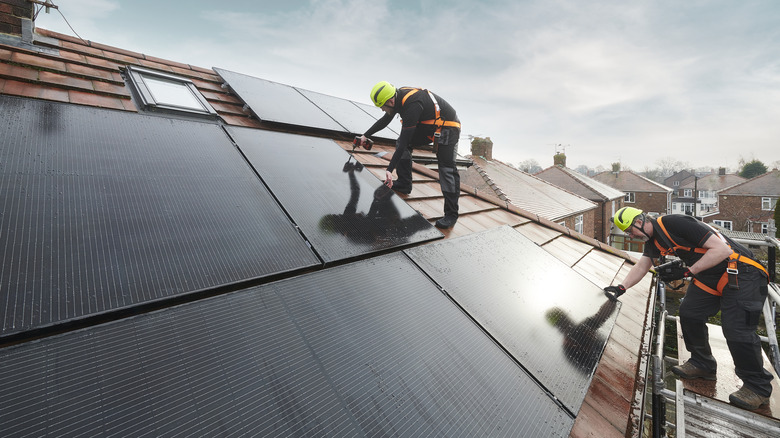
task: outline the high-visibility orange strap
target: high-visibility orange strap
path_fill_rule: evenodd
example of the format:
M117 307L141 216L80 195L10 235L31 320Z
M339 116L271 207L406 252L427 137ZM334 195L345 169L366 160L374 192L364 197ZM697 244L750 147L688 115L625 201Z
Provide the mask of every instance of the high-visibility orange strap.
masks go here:
M435 114L436 119L419 121L420 124L433 125L439 133L443 126L460 128L461 126L460 122L449 121L445 121L441 119L440 114L440 108L433 95L430 91L426 90L429 94L434 104ZM415 88L400 88L403 89L409 89L410 91L403 97L402 102L402 107L408 98L420 91L423 89Z
M741 262L758 268L769 280L769 275L767 269L758 262L740 254L733 250L726 239L716 230L712 228L713 234L722 240L732 251L728 258L729 261ZM669 240L674 246L670 249L664 248L659 244L657 239L654 239L657 247L661 250L662 254L667 255L679 249L687 251L692 251L703 254L708 251L703 248L696 248L682 247L673 240L663 224L662 220L659 216L657 222L664 233ZM722 296L723 290L729 281L729 274L727 269L720 278L717 285L717 289L713 289L702 282L694 278L693 283L708 293L718 296Z

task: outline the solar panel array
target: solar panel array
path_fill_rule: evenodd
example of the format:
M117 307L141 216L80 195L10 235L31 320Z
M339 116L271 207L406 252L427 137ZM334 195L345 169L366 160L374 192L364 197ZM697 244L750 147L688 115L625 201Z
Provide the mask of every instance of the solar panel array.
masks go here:
M355 134L363 134L383 113L378 108L368 105L270 81L218 68L213 68L230 87L249 107L260 120L312 128ZM388 127L375 134L377 138L395 139L399 134Z
M35 342L0 350L0 429L10 436L111 436L334 436L469 437L567 436L574 420L552 399L400 252L333 268L250 289Z
M0 252L0 307L3 335L213 287L322 264L220 128L215 125L39 101L0 97L0 209Z
M254 170L220 125L189 121L0 96L0 207L3 213L0 217L0 338L140 305L318 266L328 262L442 236L438 231L392 193L383 193L384 210L379 214L361 211L374 205L366 201L381 184L375 177L359 176L363 193L354 216L338 220L338 230L323 231L320 227L321 217L298 214L300 199L310 199L333 208L325 213L341 213L351 197L347 174L341 171L347 154L333 141L248 129L237 131L251 156L254 143L285 146L287 152L308 150L321 164L332 163L319 174L312 172L310 181L295 168L296 156L278 154L266 180L275 181L280 172L288 172L304 185L279 186L280 194L272 194ZM332 188L309 193L308 186L318 175ZM368 235L374 233L373 241L351 241L353 235ZM285 197L291 205L278 204ZM292 221L286 210L296 213ZM401 212L389 218L388 211Z
M312 137L0 96L0 309L3 313L1 338L23 341L0 349L0 430L11 436L131 435L272 436L568 436L616 316L615 304L607 301L599 288L509 227L402 250L442 235L330 139ZM67 324L95 315L112 317L88 320L77 331ZM195 292L211 290L211 299Z

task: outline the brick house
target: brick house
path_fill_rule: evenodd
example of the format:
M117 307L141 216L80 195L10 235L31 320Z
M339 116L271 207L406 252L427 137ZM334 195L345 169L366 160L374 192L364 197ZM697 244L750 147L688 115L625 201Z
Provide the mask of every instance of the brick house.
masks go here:
M598 205L579 195L510 166L500 161L492 159L488 157L478 156L469 156L473 163L471 167L460 170L462 183L474 187L477 192L487 192L511 204L550 220L591 238L596 238L595 225L598 219Z
M594 176L594 179L624 192L625 193L624 206L630 206L638 208L651 215L668 214L671 209L672 189L631 171L619 171L615 172L603 172ZM644 245L641 241L627 239L625 234L613 226L611 231L613 246L632 251L641 251Z
M767 234L770 221L773 217L775 207L780 196L780 170L774 170L718 192L718 200L719 210L717 214L705 217L705 222L711 222L733 231L742 231Z
M664 183L673 190L671 214L694 214L694 203L696 207L696 216L700 217L712 214L718 211L718 192L745 181L745 179L735 174L727 174L724 168L720 168L717 173L712 173L698 177L687 171L678 172L675 176L666 179ZM679 178L681 174L686 174L686 178Z
M597 207L594 220L594 238L605 243L610 244L611 219L614 215L624 204L625 193L594 179L568 168L564 165L553 166L535 174L535 176L563 189L576 194L595 203Z

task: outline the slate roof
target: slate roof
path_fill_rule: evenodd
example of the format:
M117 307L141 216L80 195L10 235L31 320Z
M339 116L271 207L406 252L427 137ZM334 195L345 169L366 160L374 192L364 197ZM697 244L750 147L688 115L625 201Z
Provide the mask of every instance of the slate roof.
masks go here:
M720 191L741 183L747 180L735 174L717 175L719 174L710 174L700 177L697 182L692 178L687 179L678 187L688 189L688 188L693 189L695 185L697 190Z
M628 192L672 192L672 189L649 179L632 171L621 171L617 173L605 171L594 176L593 178L612 187Z
M122 76L124 65L136 65L177 74L191 79L217 112L222 123L228 126L287 131L292 128L266 123L252 116L240 98L222 86L222 81L214 70L159 58L79 39L37 28L39 46L49 50L42 52L0 44L0 94L133 113L138 110ZM653 304L649 276L622 298L622 306L571 433L575 437L597 436L606 437L640 436ZM628 255L545 219L543 214L519 208L493 195L462 185L461 217L454 228L445 232L445 239L467 235L505 225L509 225L598 286L616 283L623 278L633 262ZM415 185L412 194L401 197L432 223L440 216L443 202L435 171L415 163ZM387 159L375 156L376 151L392 152L392 144L379 144L370 152L360 150L355 156L374 174L381 176ZM523 174L514 188L537 195L552 202L555 196L549 194L549 184ZM352 150L349 138L339 134L317 131L306 134L335 139L345 150ZM572 196L570 203L563 202L567 211L582 211L592 208L589 202ZM552 217L565 215L563 210L547 212ZM520 187L519 181L528 181L529 188Z
M535 174L535 176L567 190L591 201L603 202L623 198L625 193L599 181L568 168L560 166L552 166Z
M496 160L487 160L481 157L472 157L474 166L461 172L462 183L471 185L482 191L492 190L498 196L510 203L547 219L556 221L597 208L595 204L581 196L567 191L542 179L521 171Z
M734 195L757 196L780 197L780 170L774 170L735 185L719 192L720 195Z

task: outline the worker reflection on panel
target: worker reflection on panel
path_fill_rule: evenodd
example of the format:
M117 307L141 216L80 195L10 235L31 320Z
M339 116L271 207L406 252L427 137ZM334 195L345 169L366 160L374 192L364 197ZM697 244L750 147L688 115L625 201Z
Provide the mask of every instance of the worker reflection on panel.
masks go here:
M357 207L360 197L361 189L355 173L363 170L363 165L356 161L352 163L352 155L342 169L349 176L350 198L342 214L330 214L323 216L319 223L322 230L341 234L356 243L378 245L384 242L391 241L398 243L399 239L405 239L416 232L426 228L426 223L413 216L403 219L393 200L393 190L381 184L373 193L373 200L368 213L357 212Z
M561 309L556 307L547 311L546 316L547 320L563 334L563 349L566 357L582 374L590 374L600 359L601 349L593 347L604 345L606 340L603 336L599 336L599 329L609 318L616 308L616 302L606 301L599 309L596 314L577 324Z

